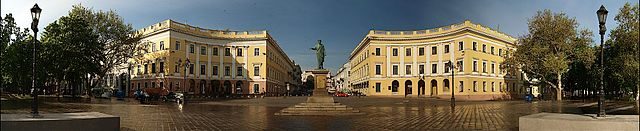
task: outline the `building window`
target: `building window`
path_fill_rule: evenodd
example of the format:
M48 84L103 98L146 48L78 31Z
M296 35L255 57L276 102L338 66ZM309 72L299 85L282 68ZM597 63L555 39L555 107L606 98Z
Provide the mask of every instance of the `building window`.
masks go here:
M393 67L392 71L393 75L398 75L398 65L393 65L392 69Z
M254 84L254 88L253 92L255 93L259 93L260 86L258 85L260 84Z
M200 67L200 73L201 75L205 75L206 73L206 65L204 64L203 63Z
M176 41L175 46L175 50L180 50L180 42L178 41Z
M483 71L482 69L483 73L487 73L487 62L485 61L483 61L482 65L483 63L482 67L483 65Z
M433 46L432 49L432 55L436 55L438 51L437 50L437 46Z
M156 73L156 65L157 64L153 63L151 65L151 73Z
M473 91L476 92L477 92L477 81L473 81Z
M159 50L164 50L165 49L164 46L164 41L160 41L160 45L158 46L160 46Z
M495 92L495 87L494 82L491 82L491 91L494 92Z
M189 67L189 74L194 74L194 64L190 64Z
M224 75L226 76L230 76L230 66L225 66L224 69Z
M200 51L201 56L202 55L206 55L207 54L206 47L205 46L201 46Z
M192 43L189 47L189 53L193 53L191 54L195 53L195 48L193 44Z
M495 73L495 63L492 63L491 66L491 73Z
M392 50L393 54L393 56L398 56L398 49L397 48L393 48Z
M444 73L449 73L450 70L450 66L451 67L449 62L448 62L444 64Z
M499 88L499 92L503 92L503 87L502 82L499 82L499 86L498 84Z
M419 56L423 56L424 54L424 47L420 47L419 50Z
M217 76L218 74L218 66L212 66L212 74L213 76Z
M160 68L158 69L160 69L159 72L160 73L164 73L164 62L160 62L159 65Z
M486 87L486 82L483 81L483 92L487 92Z
M242 57L243 55L243 49L241 48L237 48L236 55L237 56Z
M463 60L459 60L458 62L457 60L457 64L458 70L459 72L463 72L464 70L464 65Z
M405 65L405 74L407 75L411 75L412 74L411 70L412 72L412 66L410 65Z
M230 48L225 48L225 53L224 51L225 54L223 55L227 56L231 56L231 53Z
M254 76L260 76L260 67L258 66L254 66Z
M444 48L444 53L449 53L449 45L445 45Z
M477 60L474 60L473 63L473 72L478 72L477 67Z
M243 76L243 67L241 66L237 66L239 67L235 67L237 68L236 72L236 76Z
M463 81L459 81L459 85L460 91L458 92L464 92L464 82Z
M432 73L437 73L437 64L432 64Z
M156 43L152 43L151 48L152 48L152 52L155 52L156 50Z
M482 46L482 52L485 53L486 53L486 45L484 43Z
M380 56L381 54L381 49L379 48L375 48L375 56Z
M375 65L375 74L377 75L381 75L381 65Z
M405 51L405 56L411 56L411 48L406 48Z
M212 50L212 55L217 56L218 56L218 48L217 47L213 47Z
M498 55L501 56L502 56L502 49L499 49L498 51Z
M419 65L419 74L424 74L424 65Z
M259 56L260 52L260 48L254 48L254 56Z
M461 41L458 43L459 49L459 51L462 51L464 48L464 43L465 42Z
M376 92L379 92L377 93L381 92L381 83L377 83L376 82L375 87Z
M493 56L494 54L494 47L492 46L491 45L490 52Z
M472 47L474 51L477 51L477 42L472 42L472 46L474 47Z
M175 66L175 70L174 71L175 73L179 73L179 69L180 71L179 66L177 63Z

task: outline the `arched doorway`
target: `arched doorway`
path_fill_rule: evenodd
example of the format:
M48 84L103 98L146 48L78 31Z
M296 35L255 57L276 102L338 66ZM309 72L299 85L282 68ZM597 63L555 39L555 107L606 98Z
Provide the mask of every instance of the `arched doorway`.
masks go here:
M199 86L200 90L199 94L205 94L206 82L205 80L201 80L200 83L200 88Z
M424 80L419 80L418 85L418 89L419 95L420 95L424 96L425 94L425 84Z
M225 81L223 84L223 91L224 93L222 94L226 95L230 95L232 92L230 91L232 91L231 87L232 89L231 85L232 86L230 81Z
M219 95L221 91L220 86L220 82L217 80L211 80L211 84L210 87L211 93L209 94L217 94Z
M405 83L405 96L412 95L412 82L410 80L406 80Z
M437 81L436 80L432 80L431 83L431 96L437 95L438 93L437 85Z
M392 88L391 89L393 94L397 94L399 85L399 82L396 80L395 79L392 83Z
M242 83L242 81L238 81L235 83L236 93L237 94L242 94L243 81Z
M443 81L444 89L443 87L444 92L447 92L451 91L450 87L450 83L448 79L444 79Z
M191 93L194 93L195 91L195 81L192 79L190 79L189 82L189 90L187 90Z

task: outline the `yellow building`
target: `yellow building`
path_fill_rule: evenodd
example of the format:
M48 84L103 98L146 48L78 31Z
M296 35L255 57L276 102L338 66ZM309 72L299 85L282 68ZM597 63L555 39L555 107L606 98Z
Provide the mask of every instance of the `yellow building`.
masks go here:
M300 69L283 51L267 31L234 31L205 29L180 23L171 20L167 20L136 31L143 36L142 42L147 48L130 60L132 72L131 91L146 88L164 88L171 91L182 92L189 94L228 96L232 94L253 95L272 95L285 94L288 87L294 89L301 84L298 73Z
M352 52L349 59L351 64L351 73L350 78L353 88L365 88L367 96L430 96L442 98L450 98L453 90L457 99L489 100L494 99L508 99L524 92L520 72L501 70L500 65L506 55L515 50L516 39L507 35L478 24L467 21L462 23L456 24L433 29L409 31L393 31L371 30ZM455 81L451 78L452 72L448 66L450 61L454 61L455 73ZM455 87L451 88L452 83Z

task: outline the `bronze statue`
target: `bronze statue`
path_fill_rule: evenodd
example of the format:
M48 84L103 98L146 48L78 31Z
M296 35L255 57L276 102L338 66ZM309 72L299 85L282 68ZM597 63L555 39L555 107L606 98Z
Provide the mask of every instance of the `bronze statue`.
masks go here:
M318 40L318 42L313 49L312 47L311 49L316 51L317 60L318 64L318 69L323 69L323 67L324 57L326 56L325 51L325 49L322 43L321 44L321 40Z

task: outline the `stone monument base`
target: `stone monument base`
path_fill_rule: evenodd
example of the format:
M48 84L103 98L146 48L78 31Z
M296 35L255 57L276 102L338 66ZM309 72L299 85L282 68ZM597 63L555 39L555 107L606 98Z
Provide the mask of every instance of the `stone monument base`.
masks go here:
M120 118L117 116L110 115L97 112L83 112L79 113L63 113L41 114L42 118L29 118L30 114L1 114L1 125L0 129L3 131L113 131L120 130Z
M279 112L275 113L275 115L358 115L365 114L358 110L336 102L334 100L332 96L329 96L326 90L326 75L328 74L328 70L313 70L311 71L307 71L312 73L315 79L315 83L316 87L314 89L313 96L307 98L307 101L284 109Z
M610 115L606 117L601 118L597 118L595 114L588 114L582 115L572 114L550 113L540 113L519 117L519 130L524 131L543 131L552 130L575 131L584 131L591 130L595 131L614 130L631 130L638 131L640 124L638 115Z

